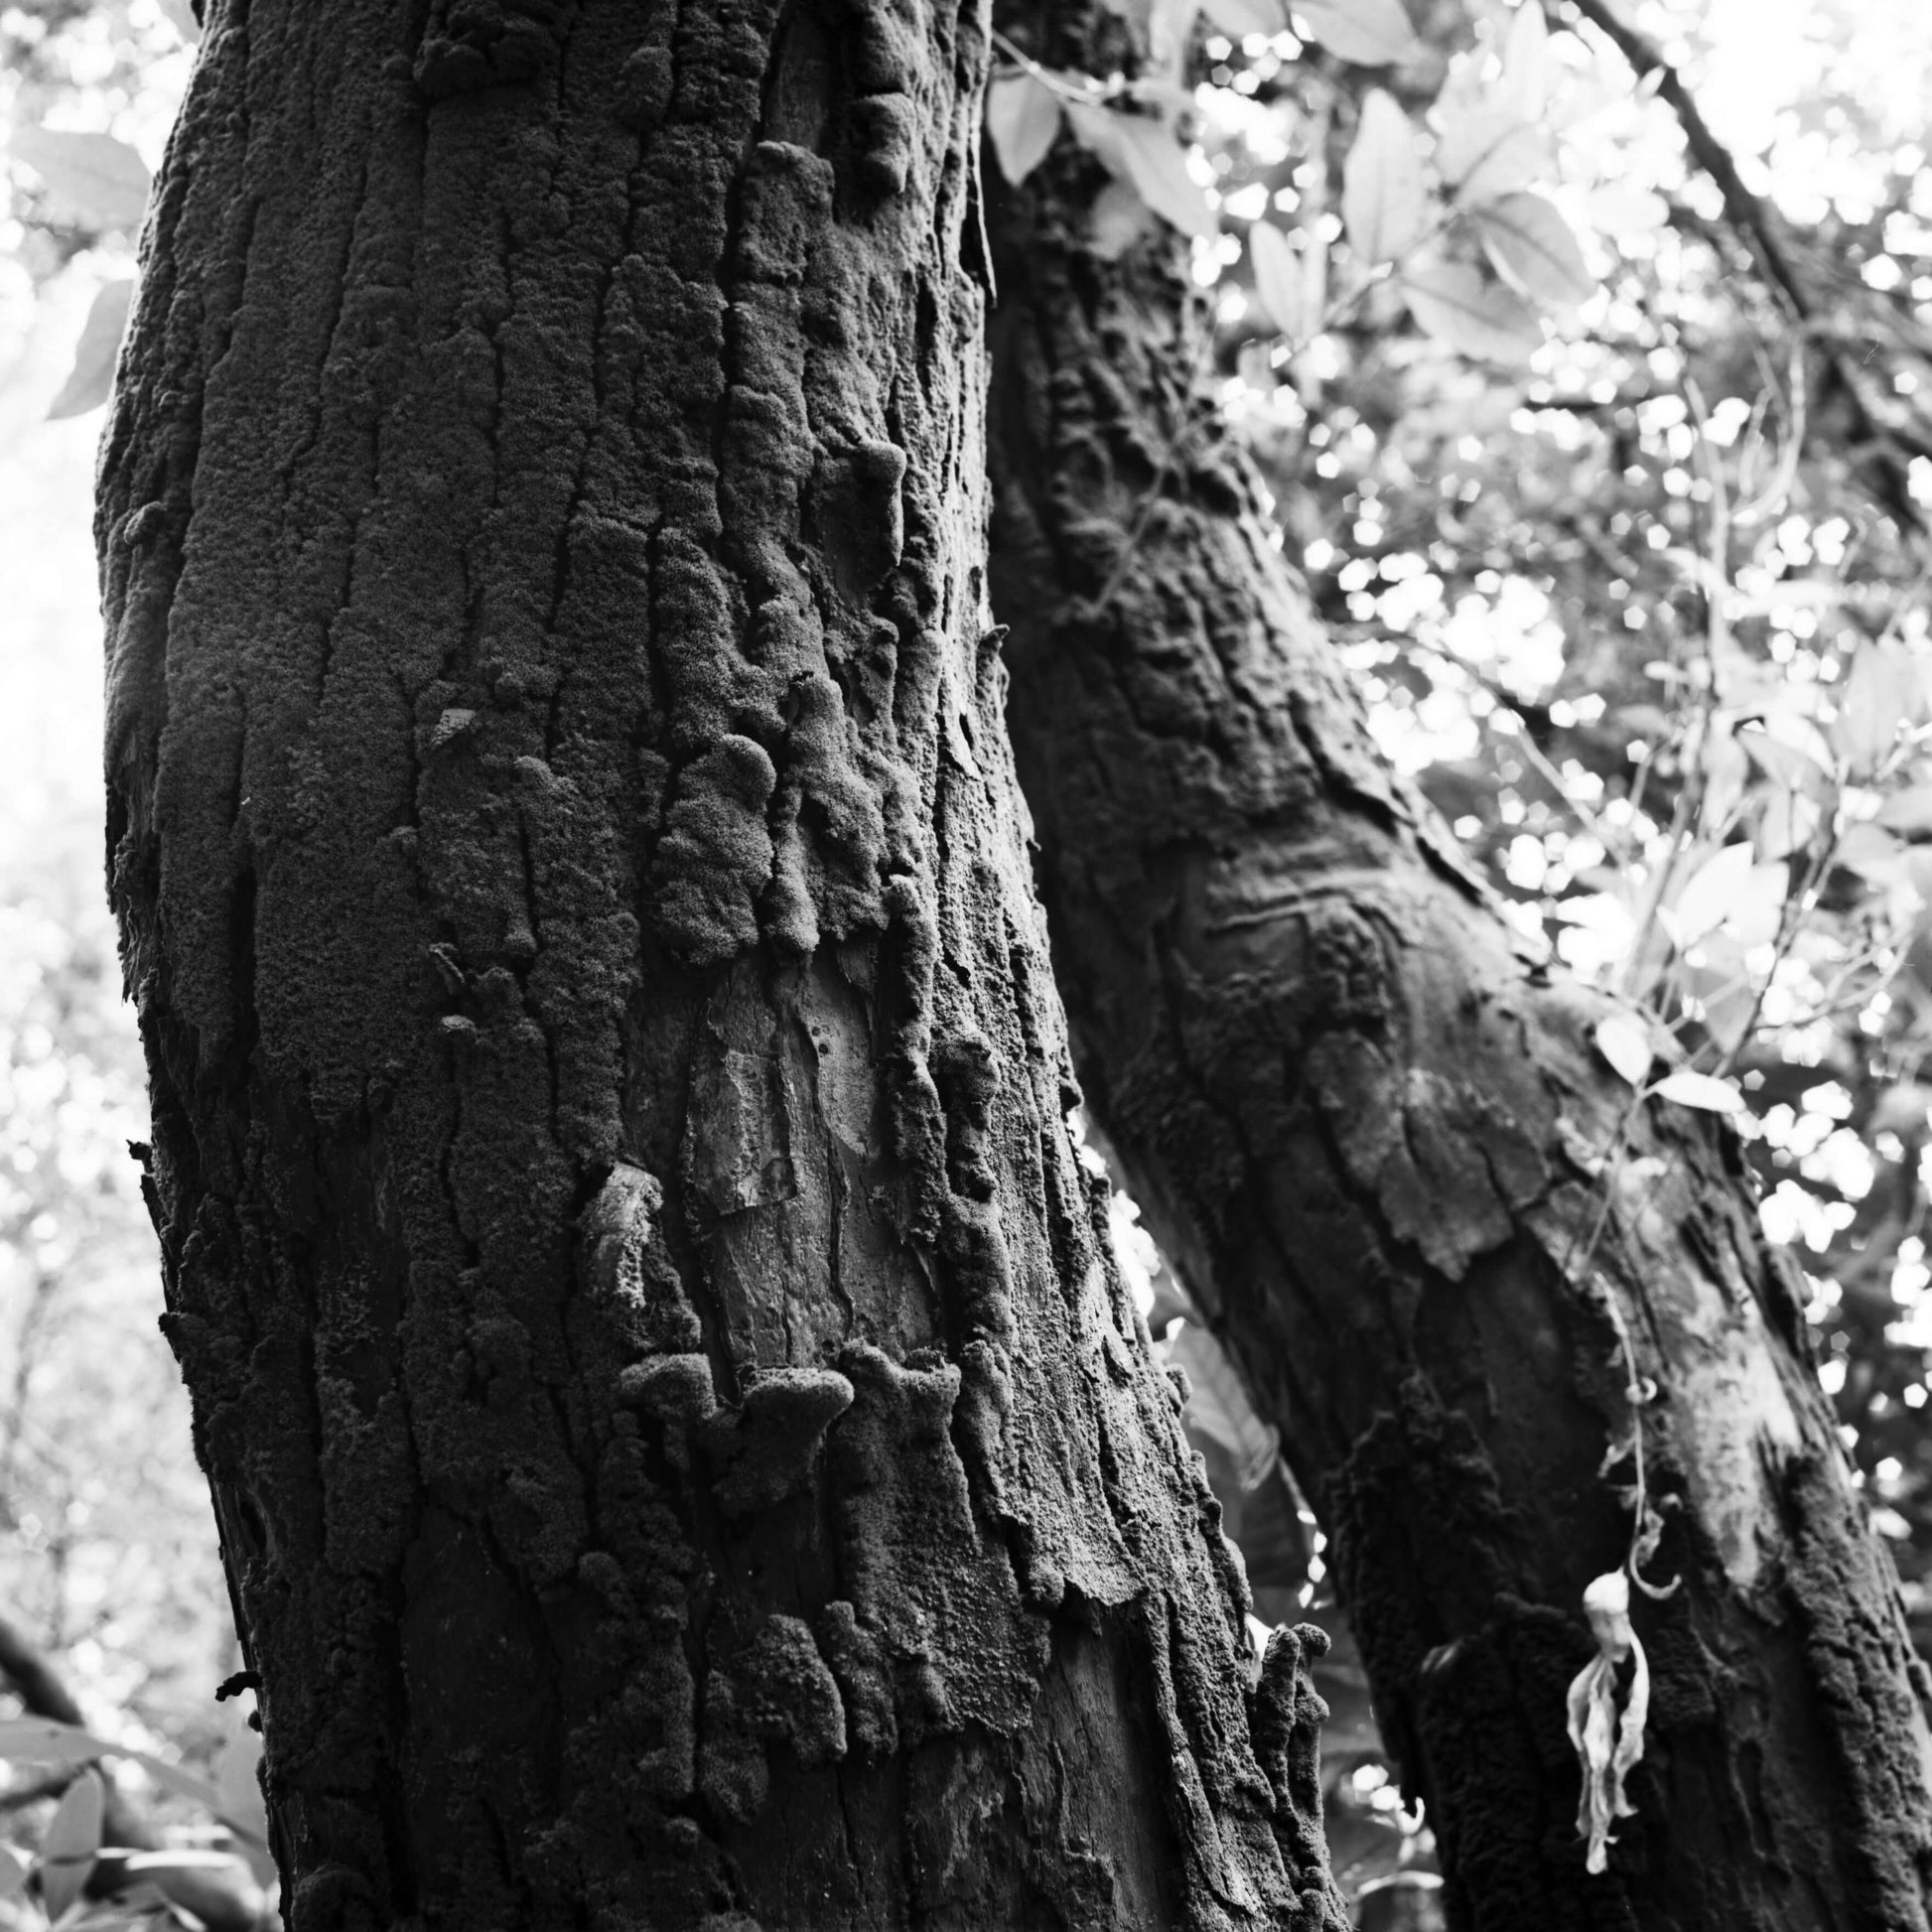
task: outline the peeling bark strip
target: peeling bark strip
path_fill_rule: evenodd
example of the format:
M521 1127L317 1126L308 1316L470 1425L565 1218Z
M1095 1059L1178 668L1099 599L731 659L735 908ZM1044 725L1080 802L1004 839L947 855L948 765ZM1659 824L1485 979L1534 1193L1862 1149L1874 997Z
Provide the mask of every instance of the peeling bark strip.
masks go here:
M960 261L988 44L984 18L913 0L638 3L217 0L164 181L99 499L109 629L110 880L150 1059L168 1329L189 1381L248 1662L262 1682L267 1784L293 1927L1339 1926L1308 1771L1316 1710L1288 1635L1250 1681L1243 1581L1105 1240L1105 1205L1065 1132L1066 1052L1027 868L982 599L982 296Z
M1866 1528L1812 1369L1790 1264L1763 1244L1737 1144L1710 1118L1654 1102L1639 1111L1619 1170L1604 1161L1632 1095L1589 1044L1607 1002L1528 960L1426 809L1380 764L1340 665L1256 514L1252 482L1185 388L1201 321L1177 248L1144 243L1113 264L1084 244L1100 172L1067 145L996 210L994 602L1012 628L1013 724L1080 1074L1155 1228L1239 1361L1329 1526L1384 1729L1442 1837L1453 1922L1487 1932L1625 1927L1651 1932L1898 1932L1927 1927L1932 1852L1920 1694L1888 1558ZM1635 1612L1655 1673L1647 1749L1605 1877L1586 1877L1564 1692L1593 1649L1580 1606L1587 1583L1621 1560L1630 1525L1600 1462L1631 1426L1608 1297L1617 1297L1660 1398L1644 1411L1649 1477L1670 1524L1652 1576L1683 1575L1681 1592ZM1038 12L1016 9L1008 30L1050 66L1095 70L1084 8L1066 5L1050 40ZM1606 1183L1614 1211L1591 1245Z

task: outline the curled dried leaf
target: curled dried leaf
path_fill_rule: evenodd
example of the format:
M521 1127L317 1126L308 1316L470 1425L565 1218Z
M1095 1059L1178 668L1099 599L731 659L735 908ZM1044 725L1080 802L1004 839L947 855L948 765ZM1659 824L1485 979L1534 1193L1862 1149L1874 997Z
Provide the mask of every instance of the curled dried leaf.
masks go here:
M1649 1696L1647 1656L1629 1621L1629 1583L1621 1569L1595 1578L1585 1591L1584 1603L1599 1653L1573 1679L1568 1696L1569 1733L1584 1775L1577 1830L1587 1842L1587 1870L1596 1874L1605 1870L1613 1821L1635 1815L1625 1790L1625 1778L1642 1756ZM1630 1680L1619 1713L1617 1683L1623 1664L1631 1664Z

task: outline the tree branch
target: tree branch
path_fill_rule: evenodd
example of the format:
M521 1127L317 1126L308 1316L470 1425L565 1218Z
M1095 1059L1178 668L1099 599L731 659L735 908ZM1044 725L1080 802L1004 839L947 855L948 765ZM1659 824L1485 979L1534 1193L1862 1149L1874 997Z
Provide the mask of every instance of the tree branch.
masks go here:
M1869 408L1853 367L1838 349L1822 340L1814 326L1822 320L1816 300L1792 261L1774 209L1745 184L1730 153L1706 120L1679 70L1647 36L1618 18L1607 0L1575 0L1577 11L1617 49L1641 80L1655 74L1657 92L1677 116L1693 159L1719 190L1731 226L1757 261L1765 278L1783 295L1797 321L1818 341L1831 378L1852 405L1858 441L1874 446L1874 494L1904 529L1922 531L1926 527L1902 465L1882 447L1890 433Z
M79 1706L47 1657L19 1626L0 1614L0 1674L4 1674L29 1714L82 1728L86 1724Z
M1732 158L1704 117L1681 74L1649 38L1620 20L1604 0L1576 0L1578 11L1618 49L1640 79L1657 74L1657 92L1677 115L1694 159L1721 192L1734 227L1744 236L1768 278L1784 293L1800 320L1811 320L1816 306L1784 249L1771 209L1745 185Z

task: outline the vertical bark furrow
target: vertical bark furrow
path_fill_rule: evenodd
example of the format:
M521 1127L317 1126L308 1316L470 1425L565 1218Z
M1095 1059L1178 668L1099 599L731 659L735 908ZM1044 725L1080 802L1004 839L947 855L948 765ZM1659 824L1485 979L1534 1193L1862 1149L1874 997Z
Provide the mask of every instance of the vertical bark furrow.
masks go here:
M1926 1927L1932 1837L1921 1750L1928 1738L1889 1562L1864 1523L1803 1343L1784 1260L1767 1251L1728 1130L1632 1094L1592 1050L1591 1028L1612 1006L1528 955L1420 802L1382 768L1335 655L1258 516L1241 462L1178 389L1203 322L1177 247L1154 237L1112 260L1087 242L1088 210L1105 173L1068 142L995 211L994 597L1015 678L1010 720L1040 846L1040 877L1082 1083L1158 1235L1238 1361L1327 1524L1382 1721L1444 1843L1453 1915L1470 1927ZM1670 1525L1651 1571L1685 1586L1636 1617L1659 1668L1647 1752L1608 1874L1585 1877L1563 1689L1592 1649L1580 1607L1585 1585L1623 1557L1630 1464L1599 1470L1635 1425L1618 1356L1618 1313L1660 1395L1641 1412L1649 1481ZM1113 22L1072 5L1007 27L1051 66L1090 70Z
M314 8L218 0L169 168L102 486L116 898L156 1093L153 1191L170 1311L266 1725L267 1779L295 1932L392 1925L1337 1926L1303 1764L1312 1711L1293 1644L1251 1678L1243 1586L1105 1240L1105 1209L1066 1134L1067 1055L1031 890L983 593L981 292L960 261L988 34L979 12L910 0L690 0L620 7L486 0Z

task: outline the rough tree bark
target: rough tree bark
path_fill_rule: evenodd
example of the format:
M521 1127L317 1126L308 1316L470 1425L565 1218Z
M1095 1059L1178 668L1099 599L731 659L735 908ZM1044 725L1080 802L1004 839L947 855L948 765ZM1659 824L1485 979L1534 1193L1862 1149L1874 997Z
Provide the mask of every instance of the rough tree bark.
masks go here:
M1342 668L1263 524L1253 483L1188 381L1203 318L1171 233L1107 262L1084 240L1099 170L1065 142L1020 195L995 193L994 606L1011 627L1012 721L1079 1075L1153 1227L1243 1371L1327 1526L1385 1732L1441 1838L1452 1922L1486 1931L1925 1928L1932 1854L1921 1694L1888 1559L1867 1528L1811 1366L1794 1269L1762 1241L1736 1140L1712 1118L1634 1096L1592 1049L1592 1027L1613 1005L1527 954L1430 812L1379 760ZM1649 1481L1670 1525L1648 1574L1683 1587L1635 1614L1655 1672L1647 1753L1606 1875L1586 1876L1564 1691L1592 1649L1580 1605L1586 1583L1623 1558L1631 1523L1603 1458L1641 1421ZM1015 12L1008 31L1055 68L1092 65L1094 18L1078 5ZM1626 1396L1618 1324L1658 1394L1637 1418Z
M1104 1239L1104 1201L1069 1142L1063 1034L1028 874L983 599L982 338L973 163L987 25L936 0L691 0L597 6L529 0L216 0L151 225L145 281L105 450L98 522L109 627L109 879L153 1078L151 1210L266 1743L265 1779L293 1927L1339 1926L1319 1844L1311 1694L1290 1632L1253 1665L1240 1575Z

